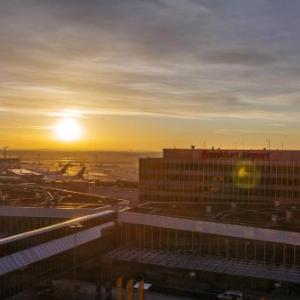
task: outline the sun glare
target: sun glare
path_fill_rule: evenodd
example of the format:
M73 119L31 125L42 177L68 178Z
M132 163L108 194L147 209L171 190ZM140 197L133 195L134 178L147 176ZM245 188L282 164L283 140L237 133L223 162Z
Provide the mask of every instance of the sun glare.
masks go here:
M76 119L72 118L63 118L58 122L54 128L54 134L56 139L62 141L70 142L80 140L82 136L82 128L80 124Z

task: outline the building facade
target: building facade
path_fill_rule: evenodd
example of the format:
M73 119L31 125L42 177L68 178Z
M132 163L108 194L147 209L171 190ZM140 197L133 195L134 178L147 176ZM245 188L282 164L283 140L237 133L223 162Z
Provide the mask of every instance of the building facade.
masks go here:
M300 199L300 151L258 150L227 150L213 149L209 150L193 148L189 149L164 149L162 158L140 158L140 201L171 202L241 202L245 203L266 202L298 203Z
M268 221L270 212L265 213L265 224L257 224L251 214L251 210L247 210L248 225L240 224L235 217L239 215L242 208L231 210L232 221L227 223L215 218L220 212L216 212L212 218L208 219L204 217L194 218L188 211L196 210L198 205L184 203L180 204L168 203L156 203L146 202L137 207L119 213L118 221L120 225L120 247L106 254L106 261L113 263L106 268L116 275L123 274L129 278L144 278L150 282L157 288L175 290L193 291L197 294L204 291L215 294L225 289L236 289L244 291L248 295L263 295L263 291L293 294L299 296L300 278L300 235L298 219L299 209L295 209L295 221L289 228L279 227L273 228Z

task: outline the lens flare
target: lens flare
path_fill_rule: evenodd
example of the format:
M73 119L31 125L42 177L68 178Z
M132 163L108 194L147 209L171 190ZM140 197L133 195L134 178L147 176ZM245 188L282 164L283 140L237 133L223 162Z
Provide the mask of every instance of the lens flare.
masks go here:
M233 171L232 178L233 176L233 181L236 186L241 189L252 189L256 187L260 179L260 173L259 171L254 164L250 161L239 161Z

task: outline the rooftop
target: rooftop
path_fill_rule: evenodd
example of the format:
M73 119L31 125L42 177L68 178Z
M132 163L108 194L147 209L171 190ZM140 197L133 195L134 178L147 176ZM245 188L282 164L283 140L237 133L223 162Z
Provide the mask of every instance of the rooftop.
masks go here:
M31 184L22 184L18 185L0 185L0 218L8 217L27 218L37 218L66 219L92 214L109 208L118 205L123 205L121 199L117 199L108 197L102 197L97 195L52 188Z
M246 204L218 203L204 204L195 203L162 202L148 202L129 210L131 212L164 216L175 217L185 219L192 219L220 223L240 225L289 231L300 232L300 206L294 206L283 204L276 207L270 204L263 203L261 204L254 203Z

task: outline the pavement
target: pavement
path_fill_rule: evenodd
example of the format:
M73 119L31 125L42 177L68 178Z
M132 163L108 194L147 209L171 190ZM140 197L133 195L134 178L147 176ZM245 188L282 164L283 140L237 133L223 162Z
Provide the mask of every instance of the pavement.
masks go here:
M96 290L96 288L94 284L84 282L80 282L80 289L77 296L76 300L81 300L94 299ZM193 300L197 298L185 297L175 296L158 293L149 291L145 291L144 298L146 300ZM74 296L73 286L74 286L72 281L66 280L60 280L54 282L54 286L59 290L63 291L62 295L63 293L64 298L61 299L65 299L66 295L70 295L70 298L67 299L71 299L72 294ZM117 289L113 288L113 299L116 299L116 290ZM123 293L123 299L126 299L126 292L124 288ZM202 299L206 299L208 298L204 298Z
M38 296L37 292L33 289L29 290L14 297L9 300L66 300L64 299L73 300L94 300L96 293L96 287L93 283L77 281L76 284L81 287L74 293L74 281L66 279L60 280L53 280L53 292L43 295ZM205 300L209 300L216 299L216 297L208 296L204 295L196 298L172 295L154 292L152 291L145 291L144 298L146 300L194 300L198 299ZM264 300L299 300L300 298L298 295L293 296L289 296L275 295L270 294L265 296ZM112 300L116 299L116 289L113 289L112 294L113 295ZM126 299L126 292L124 288L123 295L123 299ZM135 295L134 299L137 299L137 296ZM256 299L260 299L258 296Z
M74 289L74 282L71 280L64 279L62 280L57 280L53 281L54 291L47 296L43 295L38 296L34 289L29 290L13 297L9 300L66 300L64 299L73 300L95 300L96 288L95 284L90 283L86 282L76 282L81 287L75 294ZM196 298L176 296L159 293L152 292L147 290L144 295L144 300L192 300L201 299L205 300L209 298ZM112 298L113 300L116 299L116 289L114 288L112 292L113 297ZM126 299L126 292L124 288L123 295L123 299ZM134 299L137 299L136 294Z

